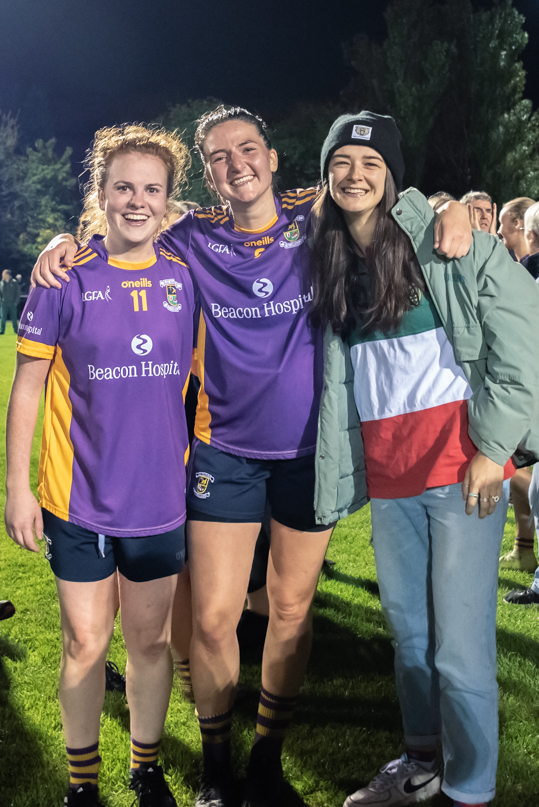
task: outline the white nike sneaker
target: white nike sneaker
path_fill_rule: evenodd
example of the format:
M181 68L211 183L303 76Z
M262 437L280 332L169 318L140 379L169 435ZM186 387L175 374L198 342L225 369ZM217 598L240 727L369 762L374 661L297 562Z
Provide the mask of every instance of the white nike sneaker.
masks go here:
M383 807L398 807L426 800L439 792L441 785L441 779L436 761L429 763L421 763L415 760L409 761L407 755L403 754L401 758L392 761L381 768L380 772L368 785L349 796L345 801L343 807L356 807L366 805L383 805Z

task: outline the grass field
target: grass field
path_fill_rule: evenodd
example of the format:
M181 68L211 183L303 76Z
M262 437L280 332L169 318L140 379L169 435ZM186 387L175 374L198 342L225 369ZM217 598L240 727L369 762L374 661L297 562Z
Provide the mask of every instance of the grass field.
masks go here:
M284 754L284 771L292 787L285 794L282 806L341 807L346 794L368 781L380 766L398 754L402 740L399 710L393 682L392 649L380 608L370 536L369 514L367 508L339 525L327 555L337 563L332 577L321 579L315 603L315 644L309 671ZM0 528L0 599L12 599L18 611L12 619L0 623L0 807L51 807L62 804L67 772L57 695L57 675L60 653L59 614L52 575L44 558L17 548ZM539 804L539 634L538 611L499 604L498 627L501 744L496 807ZM193 805L201 765L199 737L194 711L175 688L166 725L162 761L179 805ZM102 721L101 752L103 758L101 789L104 804L114 807L131 806L133 793L127 789L129 733L127 704L119 694L107 694ZM253 733L259 682L259 667L255 659L244 659L241 682L245 697L238 706L234 730L234 751L239 777L243 774ZM3 439L6 406L13 372L15 339L10 332L0 339L0 428L2 432L0 476L5 470ZM499 578L500 603L505 591L530 584L530 575L512 573ZM126 651L118 628L109 655L123 670ZM504 542L507 551L512 545L514 523L511 510ZM32 481L36 482L39 441L35 441ZM443 795L431 802L438 807L451 804Z

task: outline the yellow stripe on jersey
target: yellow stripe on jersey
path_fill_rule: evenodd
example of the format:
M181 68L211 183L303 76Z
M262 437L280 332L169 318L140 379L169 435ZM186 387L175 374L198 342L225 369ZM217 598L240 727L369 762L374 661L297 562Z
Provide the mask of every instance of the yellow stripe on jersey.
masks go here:
M24 337L18 336L16 346L17 351L25 355L36 358L52 360L54 357L56 346L52 346L35 342Z
M277 211L274 216L264 227L257 229L247 229L243 228L236 224L234 224L234 229L239 232L243 233L252 234L259 234L269 229L274 226L278 219Z
M56 345L56 353L49 372L47 383L39 473L38 492L42 506L64 520L68 520L72 480L74 451L70 435L70 429L72 418L72 405L69 398L70 382L70 374L64 362L61 347Z
M182 393L183 401L185 405L186 396L189 384L190 377L191 373L189 372L187 375L186 381L183 388ZM186 466L189 458L190 447L188 443L184 456L184 462Z
M97 257L97 253L91 251L80 258L76 256L73 262L73 266L77 266L82 265ZM66 269L70 267L64 267Z
M176 262L183 266L187 268L187 264L182 260L178 257L167 251L160 246L160 255L166 259Z
M209 410L209 399L205 389L205 356L206 324L201 310L199 324L197 349L196 353L197 359L197 372L200 383L194 431L196 437L209 445L211 437L211 414Z
M108 264L116 268L134 271L140 270L144 270L151 267L156 263L157 259L155 253L151 258L143 262L138 262L120 261L109 257L107 261Z

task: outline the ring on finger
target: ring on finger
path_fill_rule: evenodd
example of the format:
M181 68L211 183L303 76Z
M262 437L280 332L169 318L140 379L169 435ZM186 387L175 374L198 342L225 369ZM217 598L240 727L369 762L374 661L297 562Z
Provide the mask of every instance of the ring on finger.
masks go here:
M478 493L467 493L468 497L470 497L479 498L480 494Z
M482 497L482 502L487 503L489 501L489 497L484 497L483 499Z
M497 495L489 497L492 499L494 503L498 503L499 499L500 501L500 496Z

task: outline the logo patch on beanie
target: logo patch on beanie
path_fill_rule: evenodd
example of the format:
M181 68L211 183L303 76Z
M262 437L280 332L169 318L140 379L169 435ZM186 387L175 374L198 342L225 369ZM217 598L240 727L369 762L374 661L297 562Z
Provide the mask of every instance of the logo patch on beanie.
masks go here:
M357 139L370 140L372 132L372 127L365 126L361 125L354 125L353 128L351 138Z

